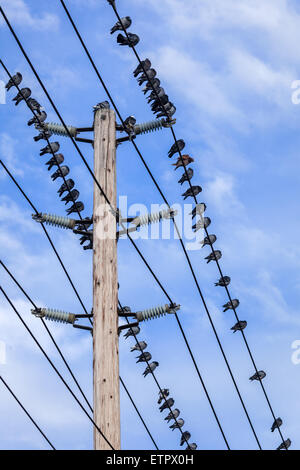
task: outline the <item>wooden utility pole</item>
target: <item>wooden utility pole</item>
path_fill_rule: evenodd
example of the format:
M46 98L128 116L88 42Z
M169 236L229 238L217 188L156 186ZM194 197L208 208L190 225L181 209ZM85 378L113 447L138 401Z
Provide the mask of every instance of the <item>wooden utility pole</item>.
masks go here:
M116 221L98 187L94 184L93 259L93 353L94 387L94 420L115 450L120 449L120 409L119 376L118 329L118 316L117 312L118 302ZM116 208L116 124L115 111L108 109L100 109L96 111L94 125L94 174L108 198L113 208ZM94 431L94 450L112 450L95 428Z

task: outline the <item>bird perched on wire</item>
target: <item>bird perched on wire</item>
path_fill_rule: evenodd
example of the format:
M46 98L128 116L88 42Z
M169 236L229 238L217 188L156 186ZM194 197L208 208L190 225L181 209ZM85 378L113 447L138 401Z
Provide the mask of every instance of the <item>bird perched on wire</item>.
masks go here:
M113 34L117 31L123 31L123 27L124 29L128 29L131 26L132 22L131 18L128 16L121 18L121 20L116 23L111 29L110 33Z
M239 321L230 329L235 333L236 331L240 331L244 330L247 326L247 321L241 321L243 320Z
M75 184L73 180L72 179L65 180L67 181L63 183L57 192L59 195L60 198L63 194L65 192L72 189L73 188Z
M159 391L159 398L157 403L160 404L161 404L162 401L169 396L169 389L161 389L163 390Z
M80 224L77 226L77 230L84 231L84 230L89 228L92 225L93 221L90 217L86 217L82 220L85 222L89 221L87 222L89 223Z
M197 215L202 215L205 211L207 207L205 203L199 203L194 207L192 211L189 215L192 215L192 219Z
M51 177L54 182L57 178L61 177L64 177L68 175L70 171L69 167L67 166L59 166L59 167L51 176Z
M278 446L276 450L284 450L288 449L291 445L291 441L289 438L286 440Z
M147 57L145 60L141 61L136 68L133 73L134 77L137 78L140 73L145 73L145 71L147 72L151 67L151 62Z
M131 348L130 352L137 351L142 351L147 347L147 343L145 341L141 341L137 343L136 344L136 345L132 347Z
M146 377L149 373L154 372L154 371L159 365L160 364L156 361L155 361L151 363L150 362L149 367L148 365L143 373L143 376Z
M259 371L249 378L250 381L258 380L257 381L261 380L266 377L266 373L262 370L260 371Z
M16 101L15 102L16 107L22 100L27 100L31 95L31 90L28 88L22 88L15 97L14 97L12 101Z
M195 443L191 443L193 444L188 444L188 445L185 450L196 450L197 448L197 444Z
M151 353L147 352L143 352L141 355L136 357L138 360L137 359L136 363L142 362L146 362L151 360L152 358L152 357Z
M124 122L124 129L129 135L130 140L136 135L135 133L135 129L136 119L134 116L130 116L126 118Z
M215 243L217 239L216 235L212 234L210 235L205 237L203 241L199 243L203 244L202 245L202 248L207 245L211 245Z
M177 423L176 421L170 426L168 427L174 431L175 429L179 429L184 425L185 421L181 418L177 420Z
M43 130L37 135L38 136L33 137L34 141L45 140L49 140L53 134L52 132L47 129Z
M188 198L189 197L197 196L202 190L201 186L197 185L196 186L192 186L185 191L186 192L181 195L184 197L184 200Z
M118 314L125 313L123 314L127 313L131 313L131 308L128 306L122 306L122 308L119 308L118 306L117 312L118 310Z
M172 145L168 152L168 157L170 158L175 154L182 151L184 149L185 145L185 143L183 139L179 139Z
M183 173L183 174L179 181L177 182L180 183L181 185L186 181L187 181L191 180L194 174L194 170L191 168L189 168L186 173Z
M207 260L207 264L211 261L215 261L219 260L222 256L222 252L219 250L215 250L215 251L206 257L204 258Z
M164 418L168 423L173 419L177 419L180 414L180 410L176 408L176 409L173 410L169 412L169 414Z
M71 207L69 207L66 211L69 216L71 213L82 212L84 209L84 205L81 201L77 201L79 202L75 202Z
M182 157L178 157L177 162L171 165L174 166L175 166L175 169L173 170L177 170L179 167L183 166L185 167L191 163L194 162L194 159L188 155L182 155Z
M44 111L43 111L37 116L35 116L28 121L28 126L32 126L30 125L35 124L39 126L45 121L47 117L47 113Z
M69 203L70 202L75 202L78 198L80 194L78 190L74 189L69 193L61 200L65 202L65 205Z
M192 228L194 231L198 231L199 229L203 229L208 227L211 223L211 219L208 217L204 217L204 218L197 221L197 223L192 226Z
M117 37L117 41L121 46L125 46L134 47L139 43L140 39L138 35L130 33L128 33L128 37L124 36L120 33Z
M94 114L97 110L102 109L110 109L110 105L108 101L104 101L99 103L95 106L93 106L93 108Z
M169 408L170 408L174 405L175 401L173 398L170 398L164 402L159 408L160 412L161 412L166 409Z
M229 285L231 281L231 278L228 276L224 276L220 278L218 282L215 283L215 286L219 286L224 287Z
M42 156L48 153L54 153L58 152L60 148L60 144L57 142L53 142L48 145L40 150L40 156Z
M21 73L17 72L14 76L11 77L5 86L5 87L8 92L13 86L17 86L21 84L23 78Z
M154 113L154 114L158 113L162 110L163 110L165 105L169 102L169 96L165 94L160 99L156 98L151 105L151 108Z
M152 100L153 101L158 100L156 99L161 98L165 95L166 95L164 88L160 87L157 88L151 92L147 99L148 104L150 104Z
M64 158L63 154L57 154L51 158L46 164L47 166L48 164L48 171L50 171L53 167L53 166L62 164L64 162Z
M151 81L154 79L157 74L156 70L152 68L148 69L145 74L144 71L141 76L138 78L137 79L139 86L141 86L144 82Z
M223 310L224 308L223 312L225 312L230 309L233 310L231 309L236 309L239 305L240 303L238 299L233 299L232 301L228 301L227 303L223 305Z
M125 339L129 338L127 337L138 335L140 332L140 327L138 326L134 326L129 329L128 330L124 335Z
M42 107L40 103L35 99L34 98L30 98L27 100L27 104L32 111L35 111L39 113L40 115L40 111Z
M155 89L158 89L160 87L160 83L161 83L159 79L158 78L154 78L151 82L147 82L147 83L144 89L142 90L145 95L148 91Z
M187 431L185 431L181 436L180 446L181 446L191 438L191 434Z
M165 106L164 104L164 109L161 113L157 114L157 118L158 118L162 117L167 116L170 120L175 113L176 112L176 108L172 102L168 102Z
M281 418L280 417L276 419L272 425L271 430L271 432L275 432L273 431L278 428L282 425L283 422Z

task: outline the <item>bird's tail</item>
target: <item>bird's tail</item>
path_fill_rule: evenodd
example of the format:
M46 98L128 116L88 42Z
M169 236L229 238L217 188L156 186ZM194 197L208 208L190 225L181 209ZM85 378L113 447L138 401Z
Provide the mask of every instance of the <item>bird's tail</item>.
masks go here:
M224 312L226 312L229 308L230 307L225 307L223 311Z
M115 26L111 28L110 34L112 34L116 32L118 28Z
M46 154L46 150L41 150L40 152L40 156L42 156Z
M210 263L211 259L207 259L207 264Z

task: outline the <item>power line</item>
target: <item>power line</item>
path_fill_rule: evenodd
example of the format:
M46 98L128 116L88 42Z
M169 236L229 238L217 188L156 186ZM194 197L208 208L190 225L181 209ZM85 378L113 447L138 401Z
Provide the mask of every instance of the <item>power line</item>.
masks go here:
M243 330L241 330L242 336L251 360L255 370L258 375L259 381L263 391L265 397L273 418L276 422L276 417L267 394L264 386L260 377L258 373L258 369L255 362L254 358ZM218 260L216 256L213 244L210 239L209 234L207 228L204 223L204 228L211 250L213 254L222 280L225 280ZM237 314L227 285L224 282L224 285L228 298L237 321L240 322L239 318ZM184 171L194 199L196 206L198 203L197 197L194 193L194 190L189 177L188 178L187 169L185 165L183 165ZM127 31L124 26L118 13L114 2L110 2L111 5L126 36L129 39ZM171 126L170 129L180 157L182 164L183 162L182 153L181 153L173 126ZM159 97L156 89L153 85L152 81L149 80L151 87L160 103L161 108L165 111L165 106L162 102L161 98ZM147 73L141 60L134 46L131 47L139 63L142 67L144 73L147 75ZM285 441L279 426L277 426L278 432L287 451L288 449L285 444Z
M226 356L215 328L207 307L205 300L203 296L190 260L182 240L176 223L173 217L171 217L173 222L186 257L199 293L215 335L224 359L244 410L250 426L254 435L256 442L261 450L261 447L252 423L242 398L238 388ZM114 101L111 96L84 42L63 0L60 1L88 57L97 75L121 121L124 124L123 120ZM135 247L158 284L170 301L169 296L137 247L127 232L127 234L131 242ZM158 185L135 143L136 142L132 142L139 155L147 169L151 177L163 198L166 204L171 208ZM182 333L190 354L195 366L196 364L189 346L181 324L177 314L175 313L176 319ZM197 370L198 376L200 372Z
M33 419L31 415L23 405L14 393L2 376L0 376L0 379L6 388L10 393L22 409L36 428L37 428L40 433L48 443L52 449L52 450L56 450L55 448L43 431L41 429L34 419Z
M18 188L24 197L36 213L38 213L35 207L29 198L24 192L12 175L0 159L0 163L3 167L9 176ZM62 262L47 231L42 223L41 224L41 225L53 249L61 264L62 264ZM29 301L29 298L21 286L17 283L17 284L24 294L28 299ZM145 427L147 432L148 432L148 428L145 426L144 421L140 414L141 413L138 413L140 418L141 418L142 422ZM130 395L130 401L134 404L133 398ZM69 280L70 280L69 276L67 273L65 267L64 270L66 273ZM83 308L87 314L87 311L82 303ZM129 396L129 392L127 388L126 391ZM54 341L50 332L49 333L53 341ZM71 280L71 284L74 290L73 284ZM3 263L0 260L0 262L3 266L4 267ZM124 383L120 376L120 380ZM136 405L133 406L136 408L137 411ZM17 282L15 279L13 281ZM77 292L75 289L75 293ZM46 324L45 327L47 328Z
M62 352L56 342L53 336L48 327L42 317L40 319L50 338L58 352L74 381L80 392L88 406L91 412L93 412L93 409L88 400L77 380ZM35 309L39 309L28 294L16 279L7 267L3 262L4 261L0 260L0 263L4 269L10 277L29 301Z
M56 373L82 410L95 427L96 429L108 444L112 450L115 450L107 439L104 435L101 430L88 413L76 396L72 390L62 376L54 364L36 338L18 311L0 284L0 289L2 293L11 307L14 311L23 325L26 329L42 353Z
M156 449L156 450L160 450L159 449L149 429L141 415L138 409L129 392L124 382L120 376L119 378L121 383L125 391L128 396L138 415L146 430Z

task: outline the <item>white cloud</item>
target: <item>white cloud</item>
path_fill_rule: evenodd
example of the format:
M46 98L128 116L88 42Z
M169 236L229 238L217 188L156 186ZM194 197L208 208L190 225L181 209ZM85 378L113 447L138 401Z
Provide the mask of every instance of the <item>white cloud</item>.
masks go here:
M57 16L53 14L45 12L42 16L37 16L33 14L28 6L24 0L2 0L2 6L4 11L7 16L9 21L21 26L26 27L40 31L53 30L57 30L59 24L59 20ZM4 26L4 20L1 16L0 21L0 26Z
M0 133L0 156L3 161L7 166L9 170L10 170L16 175L23 176L23 172L20 168L18 164L18 160L16 156L16 149L15 151L16 144L15 139L10 136L9 134L5 133ZM2 178L4 175L4 169L1 173Z

